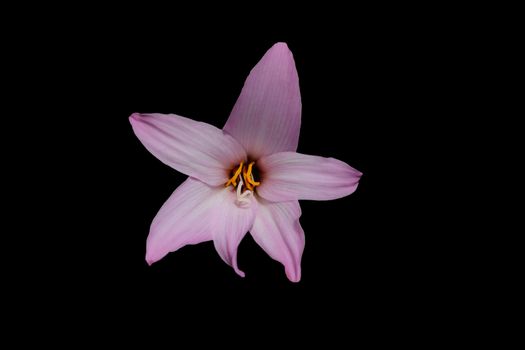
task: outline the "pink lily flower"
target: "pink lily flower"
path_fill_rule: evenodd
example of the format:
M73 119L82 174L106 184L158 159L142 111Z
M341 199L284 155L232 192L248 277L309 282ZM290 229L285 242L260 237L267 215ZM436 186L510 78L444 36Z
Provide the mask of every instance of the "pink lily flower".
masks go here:
M151 153L165 164L189 176L174 192L154 218L147 241L146 260L150 265L183 246L212 240L219 255L240 276L245 277L237 263L237 247L248 231L267 254L284 265L288 279L297 283L301 277L301 259L305 243L304 233L299 221L301 210L298 200L333 200L355 192L362 174L344 162L335 159L296 153L301 125L301 102L298 77L293 56L285 43L276 43L264 56L251 72L223 129L173 114L131 114L130 121L136 136Z

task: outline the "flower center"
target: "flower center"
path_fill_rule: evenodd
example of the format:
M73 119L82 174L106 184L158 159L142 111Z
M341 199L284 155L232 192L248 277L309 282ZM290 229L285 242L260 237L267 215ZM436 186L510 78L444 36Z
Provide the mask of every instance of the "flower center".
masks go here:
M237 188L237 200L240 205L244 204L249 203L248 197L253 194L255 188L260 185L260 181L255 181L253 174L254 166L255 162L252 162L246 165L242 161L239 165L234 171L232 169L232 175L225 185L225 187L232 186Z

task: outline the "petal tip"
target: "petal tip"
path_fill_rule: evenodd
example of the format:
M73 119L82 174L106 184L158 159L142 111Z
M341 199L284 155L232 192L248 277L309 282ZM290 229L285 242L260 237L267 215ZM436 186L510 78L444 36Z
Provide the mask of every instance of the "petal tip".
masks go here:
M133 122L136 122L140 120L140 113L134 113L130 115L129 118L130 123L133 124Z
M148 265L149 266L150 266L154 263L160 260L160 259L153 254L152 254L150 250L147 250L145 259Z
M276 48L284 49L289 50L288 46L286 42L278 42L274 44L273 47Z
M245 273L239 269L237 268L234 269L237 274L241 277L243 278L245 277Z
M284 56L285 58L287 54L293 57L292 53L287 44L288 43L282 42L278 42L272 46L268 51L269 52L273 53L271 54L286 55Z
M288 270L290 269L285 268L286 275L291 282L296 283L300 282L301 278L301 272L293 273L295 272Z

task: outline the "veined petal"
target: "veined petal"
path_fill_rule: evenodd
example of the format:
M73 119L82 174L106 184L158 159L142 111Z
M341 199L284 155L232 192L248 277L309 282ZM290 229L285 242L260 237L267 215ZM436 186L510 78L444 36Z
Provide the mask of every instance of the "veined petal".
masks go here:
M281 152L264 157L258 160L257 164L261 172L261 184L257 189L257 193L265 199L276 202L302 199L309 200L328 200L340 198L349 195L355 191L362 173L340 160L291 152Z
M301 259L304 248L305 242L304 232L299 222L299 218L301 214L300 206L298 201L294 201L275 203L259 198L258 200L259 204L256 217L252 228L250 232L254 239L264 250L271 257L284 265L286 274L289 280L293 282L299 282L301 275Z
M192 178L189 178L179 186L164 204L152 222L147 242L146 260L150 265L164 257L167 253L175 251L184 246L190 244L195 244L206 241L212 240L211 220L215 215L216 211L220 211L217 201L217 197L220 189L211 187L200 181Z
M238 245L246 233L252 226L257 206L256 202L252 196L250 206L244 205L242 208L236 205L236 194L232 188L212 187L193 178L188 178L182 185L178 187L162 207L153 221L147 241L146 261L150 264L156 262L170 252L176 251L183 246L213 240L219 254L223 260L233 267L238 274L244 277L244 273L237 267L237 249Z
M242 277L246 274L238 268L237 259L237 252L238 246L248 230L252 227L258 206L256 201L252 195L249 199L250 205L243 207L239 207L236 203L237 198L231 187L223 190L222 200L220 206L220 211L213 221L213 239L215 247L219 255L228 265L232 266L236 273Z
M293 151L297 150L301 119L301 102L298 77L293 56L285 43L276 43L252 70L246 81L239 97L223 129L230 134L243 145L246 151L254 160L266 155L283 151Z
M146 148L156 157L164 163L180 172L193 177L213 186L226 184L230 169L246 158L246 154L241 145L232 137L214 126L172 114L167 115L161 114L142 114L134 113L129 118L136 135Z

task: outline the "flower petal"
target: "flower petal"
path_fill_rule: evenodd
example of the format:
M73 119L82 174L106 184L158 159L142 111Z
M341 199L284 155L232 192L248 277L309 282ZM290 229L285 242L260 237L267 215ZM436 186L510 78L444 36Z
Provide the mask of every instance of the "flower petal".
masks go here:
M146 261L151 264L161 259L167 254L187 245L213 240L216 248L222 259L231 266L240 275L244 278L244 273L237 267L237 247L246 233L252 227L257 207L256 201L251 197L250 205L241 207L236 205L236 193L231 187L211 187L193 178L188 178L182 185L178 187L169 199L164 204L153 221L147 241Z
M250 200L250 205L247 207L239 207L236 203L236 196L234 191L230 187L223 190L222 201L220 205L220 211L215 218L213 226L213 239L215 247L219 255L228 265L232 266L236 273L244 278L245 273L238 268L237 261L237 248L247 232L252 227L258 206L256 201L251 195Z
M328 200L340 198L349 195L355 191L362 173L343 162L336 159L308 155L292 152L281 152L264 157L256 163L261 173L261 184L257 189L257 193L265 199L276 202L302 199L311 200Z
M259 198L259 204L256 217L252 228L250 232L254 239L264 250L270 257L282 263L285 267L285 271L289 280L293 282L299 282L301 275L301 259L304 248L305 242L304 232L299 222L299 218L301 214L300 206L298 201L293 201L277 203L268 202L263 199Z
M178 171L198 179L210 185L221 185L227 182L230 170L241 161L246 159L246 153L237 141L214 126L172 114L167 115L159 114L141 114L135 113L130 116L130 121L136 135L146 148L156 157L164 163Z
M221 209L217 205L216 197L219 190L211 187L200 181L192 178L189 178L179 186L164 204L154 219L147 239L146 260L150 265L164 257L167 253L175 251L184 246L190 244L195 244L213 239L210 221L214 216L216 211Z
M298 77L293 56L285 43L277 43L267 52L261 60L252 70L246 81L239 97L224 128L231 135L242 144L251 158L257 159L265 155L283 151L293 151L297 150L301 119L301 102Z

